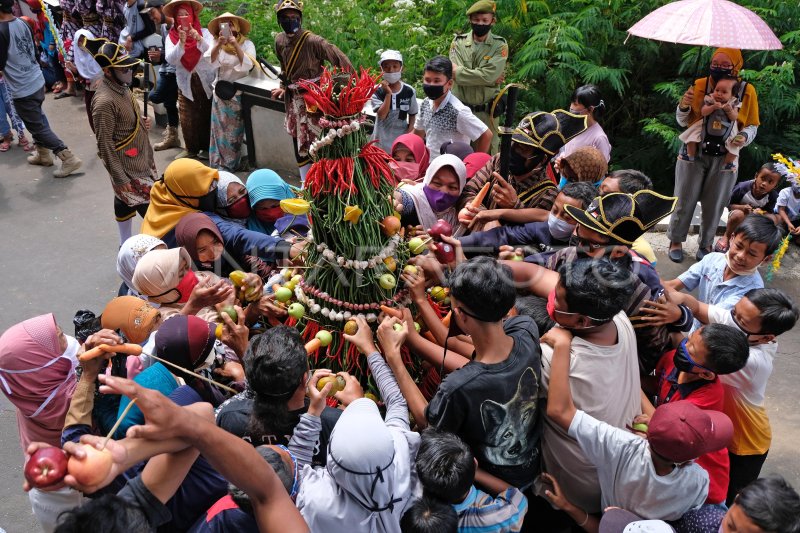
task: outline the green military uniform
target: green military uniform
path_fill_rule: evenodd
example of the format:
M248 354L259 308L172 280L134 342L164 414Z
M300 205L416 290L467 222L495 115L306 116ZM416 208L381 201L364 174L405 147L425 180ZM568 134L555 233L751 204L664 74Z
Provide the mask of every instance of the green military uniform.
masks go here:
M455 82L452 90L456 97L469 107L478 118L490 127L489 113L493 99L501 89L501 84L497 83L504 73L508 57L508 46L506 40L490 31L483 42L476 42L473 37L473 31L456 35L450 47L449 57L456 66L455 73ZM466 11L468 16L474 13L494 13L494 2L487 0L479 0ZM495 129L493 133L492 148L496 148L499 137Z

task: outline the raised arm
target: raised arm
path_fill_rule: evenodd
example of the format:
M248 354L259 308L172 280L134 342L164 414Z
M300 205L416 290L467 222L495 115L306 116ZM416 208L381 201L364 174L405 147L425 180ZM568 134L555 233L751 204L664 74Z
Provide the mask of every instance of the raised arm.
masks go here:
M569 382L570 350L572 336L567 330L557 327L547 332L540 340L554 349L551 364L547 404L547 416L567 432L577 411L572 399Z

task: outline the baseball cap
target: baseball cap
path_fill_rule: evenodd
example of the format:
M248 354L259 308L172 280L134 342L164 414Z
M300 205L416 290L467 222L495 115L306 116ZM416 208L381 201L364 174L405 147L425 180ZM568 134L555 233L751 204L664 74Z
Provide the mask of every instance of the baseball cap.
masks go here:
M725 448L731 441L733 434L733 426L730 419L722 412L701 409L689 401L683 400L660 405L654 412L650 421L647 438L653 451L667 460L680 463L695 459L705 454Z
M605 512L599 524L599 533L674 533L674 529L665 522L660 520L644 520L640 517L628 511L618 508L614 508Z
M378 64L381 65L384 61L391 60L400 61L398 62L403 63L403 59L402 55L399 51L395 50L384 50L381 54Z

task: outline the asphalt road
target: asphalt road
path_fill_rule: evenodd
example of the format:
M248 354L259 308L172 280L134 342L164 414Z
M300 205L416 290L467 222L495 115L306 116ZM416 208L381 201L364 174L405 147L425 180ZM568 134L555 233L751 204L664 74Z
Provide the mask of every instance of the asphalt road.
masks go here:
M54 312L58 322L69 333L73 314L80 309L89 309L99 313L107 302L115 296L120 283L115 270L118 236L112 205L113 196L108 177L96 154L94 138L87 121L82 99L70 98L55 101L48 97L45 109L53 129L84 162L81 174L54 180L51 169L26 165L24 152L15 146L8 152L0 154L0 287L4 304L0 309L0 332L26 318L49 312ZM800 332L800 327L780 338L780 351L768 392L769 409L774 433L773 445L763 473L781 473L796 487L800 488L800 460L796 445L800 438L800 412L797 408L796 381L800 376ZM37 531L38 527L31 513L27 497L22 490L22 459L13 407L0 394L0 528L12 533ZM659 268L664 279L670 279L687 267L688 262L679 268L660 254ZM791 276L779 277L774 284L798 299L800 291ZM161 172L178 150L156 152L157 166ZM152 141L157 143L162 130L156 127L151 134Z

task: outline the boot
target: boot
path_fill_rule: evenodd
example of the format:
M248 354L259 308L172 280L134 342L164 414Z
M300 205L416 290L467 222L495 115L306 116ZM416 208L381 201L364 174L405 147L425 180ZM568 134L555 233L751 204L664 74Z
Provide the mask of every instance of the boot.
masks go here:
M178 135L178 131L177 127L171 126L168 125L165 130L163 140L153 146L154 151L160 151L171 148L179 148L181 145L180 140Z
M28 164L35 165L45 166L47 167L52 166L54 162L51 150L50 150L36 144L36 151L32 154L27 157Z
M64 149L56 155L63 161L60 169L54 172L54 177L59 178L65 177L75 172L81 167L82 161L68 149Z

